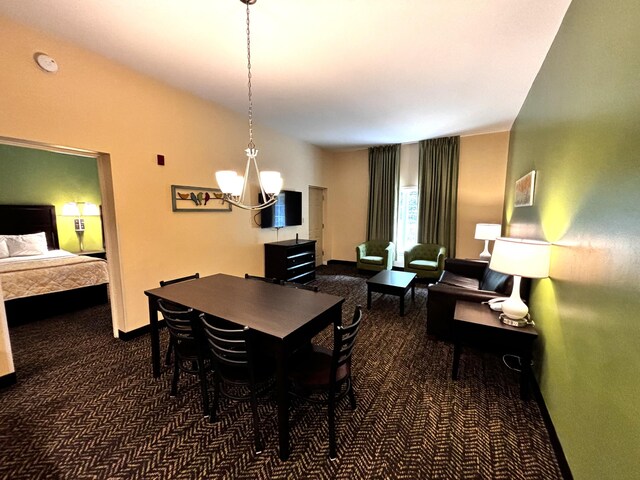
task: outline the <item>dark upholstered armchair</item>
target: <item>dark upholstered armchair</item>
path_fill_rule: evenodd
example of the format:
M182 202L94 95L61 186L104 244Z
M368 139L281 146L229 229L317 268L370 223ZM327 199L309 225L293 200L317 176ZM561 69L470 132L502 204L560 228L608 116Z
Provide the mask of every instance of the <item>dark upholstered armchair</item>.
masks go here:
M451 339L451 324L453 319L456 301L461 300L480 303L496 297L508 297L511 293L513 285L513 277L489 269L486 262L457 259L446 259L443 273L438 282L428 287L427 306L427 333L445 339ZM530 279L522 278L520 294L523 300L527 301L529 297Z
M446 247L436 244L417 244L404 252L404 270L407 272L416 273L419 278L424 278L437 280L441 275L444 269L444 264L447 251Z
M393 242L378 240L369 240L361 244L356 247L357 263L358 270L368 270L379 271L392 269L395 255L395 246Z

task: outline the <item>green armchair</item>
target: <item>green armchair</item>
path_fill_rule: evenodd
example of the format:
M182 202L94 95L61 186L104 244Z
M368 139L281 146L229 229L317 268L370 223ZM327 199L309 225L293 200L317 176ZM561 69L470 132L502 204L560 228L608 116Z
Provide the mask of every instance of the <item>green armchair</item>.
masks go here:
M424 278L438 280L444 268L444 263L447 251L445 247L437 244L417 244L404 252L404 270L408 272L416 273L419 278Z
M368 270L379 271L392 269L395 256L395 246L393 242L378 240L369 240L361 244L356 247L357 263L358 270Z

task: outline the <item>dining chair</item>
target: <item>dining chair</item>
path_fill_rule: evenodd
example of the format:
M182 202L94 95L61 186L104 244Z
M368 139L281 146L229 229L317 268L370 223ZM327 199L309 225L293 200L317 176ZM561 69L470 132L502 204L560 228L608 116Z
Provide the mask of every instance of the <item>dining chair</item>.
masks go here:
M201 277L197 271L195 274L169 280L160 280L160 287L164 287L168 285L190 280L198 279ZM165 365L170 365L171 361L172 353L174 349L174 344L173 337L170 336L166 355L165 360ZM179 311L184 309L184 307L174 303L165 300L165 307L169 308L170 310Z
M280 281L280 284L283 286L300 289L307 290L315 292L319 292L319 288L316 286L314 286L303 284L292 282L284 281Z
M266 389L259 389L260 386L266 386L273 377L275 362L256 357L254 348L253 331L247 327L239 328L222 320L201 313L200 318L209 352L214 365L214 386L213 403L209 414L211 423L217 419L220 396L239 401L250 401L253 425L255 453L262 453L263 445L260 433L257 397Z
M245 273L245 279L257 280L262 281L269 283L277 284L281 282L275 278L264 277L260 276L252 275Z
M329 456L333 461L337 456L337 447L335 421L335 410L337 402L346 396L349 397L351 408L356 410L356 401L351 372L351 362L353 350L362 319L362 308L358 305L355 309L352 321L349 325L334 325L334 340L333 351L315 344L309 349L300 351L292 356L290 364L289 378L291 386L291 394L309 401L327 403L328 407L329 442Z
M174 359L173 374L170 393L171 397L177 396L180 371L198 376L201 390L203 413L206 417L209 413L209 399L206 375L208 368L201 348L201 344L194 334L193 325L199 315L191 308L187 309L173 310L170 303L158 298L158 307L164 317L174 348Z

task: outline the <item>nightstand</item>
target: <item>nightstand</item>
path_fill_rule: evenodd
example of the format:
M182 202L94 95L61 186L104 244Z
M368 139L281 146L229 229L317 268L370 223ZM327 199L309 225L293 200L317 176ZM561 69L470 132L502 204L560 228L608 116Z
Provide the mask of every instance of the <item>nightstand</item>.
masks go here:
M533 326L513 327L502 323L499 319L499 313L492 311L487 304L462 301L457 301L452 326L454 342L454 354L452 370L452 380L457 379L460 354L462 344L471 343L479 348L489 347L518 355L521 360L520 387L520 395L523 400L528 398L528 386L532 378L531 363L533 342L539 335Z

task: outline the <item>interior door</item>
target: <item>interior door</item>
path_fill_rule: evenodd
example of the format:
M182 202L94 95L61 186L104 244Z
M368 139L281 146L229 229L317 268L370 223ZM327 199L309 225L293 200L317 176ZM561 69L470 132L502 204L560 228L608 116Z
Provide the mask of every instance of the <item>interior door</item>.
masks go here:
M316 266L323 264L323 235L324 221L323 216L324 204L324 191L325 189L317 187L309 187L309 238L312 240L316 240Z

